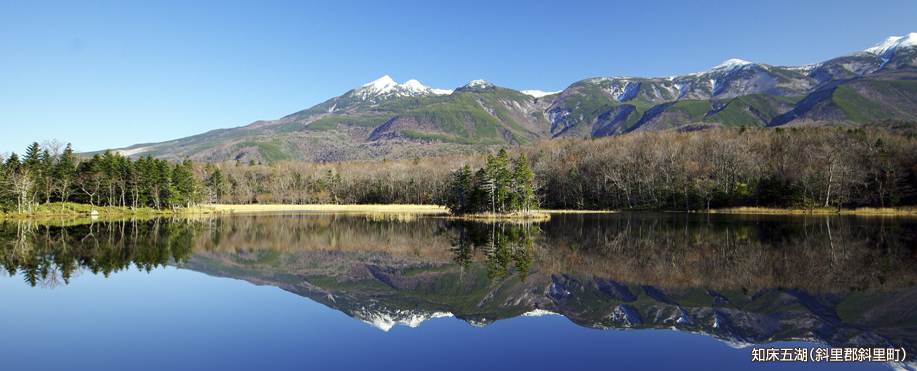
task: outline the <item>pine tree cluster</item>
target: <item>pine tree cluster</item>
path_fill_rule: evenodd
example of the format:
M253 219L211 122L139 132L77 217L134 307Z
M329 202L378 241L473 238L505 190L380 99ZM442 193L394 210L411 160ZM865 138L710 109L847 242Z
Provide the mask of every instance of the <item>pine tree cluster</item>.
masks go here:
M458 215L476 213L509 214L520 213L524 215L529 213L537 206L533 188L534 175L529 166L529 162L523 151L515 161L511 161L506 151L502 149L497 156L488 155L485 166L473 173L470 165L466 164L463 168L455 171L445 201L445 205L451 213Z
M34 208L43 203L61 202L61 212L65 211L67 201L88 204L93 208L101 206L115 206L135 209L144 207L158 209L174 209L191 206L201 201L204 189L192 173L193 163L189 160L174 165L165 160L146 156L133 161L129 158L110 151L85 159L80 159L68 144L60 154L54 154L48 149L41 150L36 141L29 146L22 160L13 152L0 166L0 208L19 213L32 213Z

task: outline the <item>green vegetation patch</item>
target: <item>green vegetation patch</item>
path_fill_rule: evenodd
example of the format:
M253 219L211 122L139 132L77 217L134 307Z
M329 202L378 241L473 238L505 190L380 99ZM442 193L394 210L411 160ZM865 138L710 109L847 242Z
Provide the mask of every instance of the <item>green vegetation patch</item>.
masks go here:
M416 139L424 141L441 141L447 143L476 144L481 144L479 143L465 138L457 137L452 137L440 134L426 134L418 132L411 130L402 130L401 133L407 138L412 139ZM489 144L500 144L500 142L495 143L486 143Z
M278 161L290 159L290 156L283 152L281 148L282 143L278 140L274 140L270 142L262 142L248 141L240 142L234 145L233 150L236 151L246 147L256 147L266 161Z
M896 109L892 105L874 101L858 93L850 84L840 86L835 90L831 101L851 120L863 124L878 120L893 118L911 119L917 116L912 112L906 112ZM880 93L879 98L886 96L892 99L898 99L903 96L912 99L917 92L917 81L889 81L867 80L854 83L860 86L864 84Z
M305 127L307 130L322 131L337 129L339 124L352 126L369 127L376 127L384 123L392 118L391 116L373 116L363 117L341 116L330 116L314 121Z
M416 268L412 268L405 270L401 276L404 277L412 277L420 274L429 272L433 273L437 273L446 271L450 269L456 265L442 265L440 266L428 266Z
M848 119L860 123L867 123L879 119L890 118L894 116L888 112L888 108L878 103L874 102L858 94L849 84L837 87L831 100L834 104L844 112Z
M688 115L690 117L699 120L703 119L704 117L713 107L709 101L705 100L682 100L676 102L671 106L667 108L667 111L672 112L681 112Z
M416 109L405 113L401 116L414 118L418 122L430 122L442 131L464 138L483 141L501 138L496 128L504 126L500 122L483 109L474 98L473 93L460 93L453 93L456 99L450 104L437 105ZM469 132L466 123L473 123L473 131Z

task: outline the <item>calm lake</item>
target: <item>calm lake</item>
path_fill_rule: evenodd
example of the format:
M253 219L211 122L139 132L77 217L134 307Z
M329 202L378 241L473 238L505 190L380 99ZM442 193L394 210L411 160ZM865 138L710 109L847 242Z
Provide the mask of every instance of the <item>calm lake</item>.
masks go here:
M282 213L199 218L0 221L0 368L7 370L85 369L373 369L377 370L566 369L916 369L917 359L917 219L896 217L772 216L631 213L613 214L553 214L550 221L526 224L465 222L428 216L376 214Z

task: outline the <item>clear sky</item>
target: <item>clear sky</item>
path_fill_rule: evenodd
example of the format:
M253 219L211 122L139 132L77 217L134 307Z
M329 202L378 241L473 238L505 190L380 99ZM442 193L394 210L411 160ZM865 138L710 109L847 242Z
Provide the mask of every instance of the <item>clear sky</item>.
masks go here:
M869 48L887 38L917 31L917 1L652 1L332 1L17 1L0 1L0 152L23 153L29 143L53 138L72 143L75 150L90 151L175 139L215 129L242 126L258 120L272 120L314 105L387 74L400 83L413 79L433 88L452 89L477 78L518 90L558 91L581 79L604 76L668 76L705 70L733 57L777 66L814 63Z

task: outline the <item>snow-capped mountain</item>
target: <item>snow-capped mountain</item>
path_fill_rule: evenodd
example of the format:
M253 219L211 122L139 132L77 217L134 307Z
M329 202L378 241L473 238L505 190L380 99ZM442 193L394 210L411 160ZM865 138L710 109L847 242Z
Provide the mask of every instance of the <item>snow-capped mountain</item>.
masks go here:
M413 79L409 80L402 84L397 84L390 76L386 75L381 78L352 90L348 94L355 98L363 100L381 100L402 97L416 97L440 95L447 95L452 93L452 90L434 89L423 85L418 81Z
M884 58L890 58L894 53L900 49L911 48L917 47L917 32L912 32L905 36L893 36L878 44L874 47L865 50L866 52L875 54Z
M452 313L438 311L434 312L422 310L411 310L393 309L385 307L378 307L371 305L370 307L362 306L353 311L348 314L352 317L371 325L386 332L396 325L404 325L412 328L417 327L422 323L433 318L454 317Z
M490 89L494 89L495 85L482 79L478 79L470 82L469 83L455 89L455 91L476 91Z

